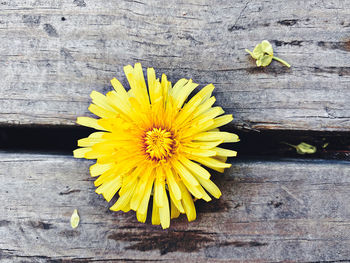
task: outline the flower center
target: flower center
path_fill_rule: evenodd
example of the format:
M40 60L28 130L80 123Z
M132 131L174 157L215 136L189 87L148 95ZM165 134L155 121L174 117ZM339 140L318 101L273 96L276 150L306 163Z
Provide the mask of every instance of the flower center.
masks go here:
M147 132L146 133L145 139L146 153L148 153L151 159L154 159L161 160L171 156L172 152L172 148L174 143L171 132L168 131L164 129L158 128L153 128L153 129Z

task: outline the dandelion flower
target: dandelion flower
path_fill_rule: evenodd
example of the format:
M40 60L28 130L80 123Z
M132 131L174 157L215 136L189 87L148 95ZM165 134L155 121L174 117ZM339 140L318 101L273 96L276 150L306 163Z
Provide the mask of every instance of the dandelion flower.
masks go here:
M212 107L215 101L215 97L211 95L215 87L211 84L207 85L188 101L189 94L199 85L187 79L180 79L173 87L167 79L166 75L162 75L161 80L157 79L153 68L147 68L147 85L144 78L141 64L137 63L133 68L130 64L123 68L130 86L128 92L116 78L110 80L114 90L104 95L95 91L91 92L92 103L88 109L100 118L79 117L76 123L99 130L88 137L78 141L78 146L83 147L74 151L75 158L97 159L96 163L90 167L91 176L98 177L94 183L97 188L96 192L102 195L109 202L118 191L119 197L110 209L114 211L124 211L135 210L138 221L145 222L150 198L153 194L152 224L160 225L164 228L168 228L170 224L170 218L176 218L182 213L186 214L189 221L195 220L196 212L193 198L211 201L209 194L218 199L221 195L220 189L210 180L210 174L203 166L222 172L232 164L225 163L228 157L236 156L236 152L218 147L218 144L239 141L238 136L232 133L218 131L219 127L232 121L232 115L225 115L221 107Z

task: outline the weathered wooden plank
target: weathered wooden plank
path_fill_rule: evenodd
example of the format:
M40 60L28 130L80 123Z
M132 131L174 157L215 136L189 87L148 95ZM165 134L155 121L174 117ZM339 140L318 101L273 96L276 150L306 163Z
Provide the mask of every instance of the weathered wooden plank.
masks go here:
M238 127L258 129L293 129L350 131L350 62L349 58L350 44L350 2L345 0L327 1L312 0L308 1L248 0L226 1L172 1L165 4L156 0L147 1L57 0L24 1L1 1L0 8L0 124L20 124L73 125L77 115L88 115L89 93L94 89L105 92L110 89L109 80L114 76L126 82L121 70L123 65L142 62L145 67L154 66L159 73L166 73L173 83L181 77L192 78L203 85L212 82L216 85L217 102L236 117L234 124ZM270 40L278 56L292 64L292 68L288 69L275 61L266 69L257 69L253 60L244 52L244 48L252 48L263 39Z
M184 216L172 221L171 226L168 230L162 230L157 226L152 226L149 221L145 225L136 221L134 213L116 213L108 210L109 205L95 193L93 183L88 174L89 161L76 160L68 156L50 155L8 154L4 153L0 155L0 183L2 187L0 200L0 262L59 262L73 260L79 261L128 260L170 261L179 258L193 262L203 262L209 260L237 262L350 262L350 169L349 162L289 161L270 162L246 161L234 162L232 167L223 175L216 175L214 180L224 193L221 199L208 203L196 201L198 216L196 221L188 223ZM69 222L71 214L76 207L81 217L81 223L76 230L72 230Z

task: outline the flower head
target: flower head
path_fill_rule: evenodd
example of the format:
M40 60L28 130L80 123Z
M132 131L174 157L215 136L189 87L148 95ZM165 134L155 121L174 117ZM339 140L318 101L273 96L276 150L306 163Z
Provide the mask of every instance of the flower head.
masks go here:
M83 147L74 151L74 157L78 158L97 159L96 163L90 167L91 176L98 177L94 183L97 187L96 192L102 195L109 202L118 191L119 198L110 209L114 211L136 211L137 219L141 222L145 222L150 198L153 193L152 224L160 224L164 228L168 228L170 224L170 218L176 218L181 213L185 213L189 221L196 219L196 213L193 198L211 200L209 193L216 198L220 197L221 193L217 186L210 180L210 174L202 165L220 172L232 165L225 163L228 157L235 156L237 152L217 147L222 143L239 141L238 136L227 132L220 132L218 128L232 121L232 115L222 115L225 111L220 107L212 107L215 101L215 97L211 96L214 86L210 83L187 101L190 94L198 85L191 80L180 79L173 87L163 73L161 80L157 79L153 68L147 68L147 86L145 82L141 64L137 63L134 67L127 65L124 70L131 89L127 92L117 79L110 80L115 90L104 95L95 91L91 93L92 103L88 109L100 118L79 117L76 123L99 130L88 137L78 141L78 146Z
M264 39L261 43L257 44L252 53L250 50L246 49L244 50L247 52L255 59L256 59L256 64L259 68L260 66L264 67L268 66L271 62L273 58L274 59L280 62L288 67L291 67L288 63L281 59L273 55L273 50L272 46L269 41L265 40Z

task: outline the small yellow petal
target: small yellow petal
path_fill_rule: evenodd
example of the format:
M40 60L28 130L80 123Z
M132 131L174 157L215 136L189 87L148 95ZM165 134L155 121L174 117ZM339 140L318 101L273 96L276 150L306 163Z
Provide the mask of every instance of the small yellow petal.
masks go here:
M80 217L79 217L77 209L74 209L74 210L71 217L70 222L72 228L74 229L78 227L80 221Z

